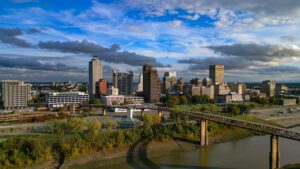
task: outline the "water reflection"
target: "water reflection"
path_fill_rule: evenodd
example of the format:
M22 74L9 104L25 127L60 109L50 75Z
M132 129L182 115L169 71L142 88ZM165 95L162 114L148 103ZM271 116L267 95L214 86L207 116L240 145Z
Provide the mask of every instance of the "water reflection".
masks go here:
M255 136L231 142L218 144L200 148L189 152L180 152L174 153L157 158L147 158L147 144L143 143L144 144L138 143L132 147L128 154L127 163L120 164L96 169L144 169L208 169L255 169L253 168L262 169L268 168L269 162L269 154L270 148L269 142L270 136L266 135L264 136ZM300 142L286 139L280 137L280 162L281 166L291 163L300 163ZM300 126L295 129L300 132Z

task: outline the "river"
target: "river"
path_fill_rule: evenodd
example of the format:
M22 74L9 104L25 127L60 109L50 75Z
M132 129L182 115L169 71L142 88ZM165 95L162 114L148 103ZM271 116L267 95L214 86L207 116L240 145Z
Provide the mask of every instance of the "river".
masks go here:
M270 137L268 134L263 136L254 136L235 141L228 142L226 143L216 144L186 152L179 152L157 158L150 158L146 160L137 160L133 162L114 165L98 168L87 168L90 169L205 169L203 168L212 169L267 169L269 165ZM281 166L292 163L300 163L300 142L295 141L282 138L280 138L280 164ZM300 127L297 127L292 130L300 131Z

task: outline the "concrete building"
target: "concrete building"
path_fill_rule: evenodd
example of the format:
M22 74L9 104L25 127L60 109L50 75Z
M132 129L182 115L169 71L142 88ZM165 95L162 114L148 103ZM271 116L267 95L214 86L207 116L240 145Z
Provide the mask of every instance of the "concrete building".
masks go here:
M229 87L226 83L222 83L215 85L215 95L226 95L230 93L231 91Z
M89 85L88 90L89 88L89 95L90 99L95 98L96 94L96 83L103 79L102 64L100 60L95 56L94 57L89 63Z
M170 94L171 93L173 92L176 85L176 72L169 71L164 73L163 82L163 92L167 92L167 90Z
M238 94L244 94L246 91L246 85L243 83L229 83L227 84L231 91L232 92L234 92Z
M209 86L203 86L189 85L185 85L184 87L184 91L183 93L184 95L199 96L207 95L210 99L214 99L214 87L213 85Z
M124 95L132 95L133 93L133 72L131 71L127 72L129 73L125 73L117 72L115 69L113 72L113 78L112 76L113 81L113 85L114 87L119 89L119 94Z
M60 108L65 106L76 105L80 104L84 102L88 102L89 98L89 96L87 93L81 92L50 92L47 97L47 104L50 109Z
M119 105L123 103L124 103L125 96L123 95L111 95L107 96L102 96L101 99L102 104L109 105Z
M282 100L278 100L278 104L284 106L290 106L298 104L297 103L297 99L280 99Z
M214 99L215 94L214 91L214 85L209 85L211 86L202 86L201 94L203 95L207 95L210 99Z
M183 93L184 86L184 82L183 78L181 78L177 80L176 88L177 92L182 93Z
M189 85L185 85L184 87L183 94L186 95L197 96L201 96L202 94L202 86L191 85L191 84Z
M137 92L143 92L143 73L141 73L139 77L139 82L137 86Z
M140 105L144 104L144 98L143 97L133 96L125 96L125 97L124 101L127 102L132 105Z
M31 99L31 84L27 84L23 82L25 81L11 80L3 80L2 83L2 94L3 108L6 110L18 110L26 108L28 105L28 101L32 100Z
M266 80L262 82L261 89L264 94L265 92L267 97L271 97L275 96L276 81L270 80Z
M146 102L148 102L155 103L160 101L161 93L161 82L158 73L156 69L153 69L151 65L146 64L146 65L143 66L143 94Z
M107 81L104 79L102 79L96 83L96 92L97 98L99 98L103 95L107 95L107 91L108 85Z
M119 95L119 91L118 88L113 87L115 86L111 86L108 91L108 95Z
M203 86L208 86L213 85L213 83L211 79L209 77L205 77L202 82L203 84Z
M214 65L210 65L209 68L209 78L212 79L214 85L224 83L224 65L218 64Z
M242 94L238 94L233 92L233 93L228 94L224 95L219 95L215 96L215 99L217 103L232 103L243 102L244 100L243 96Z
M280 85L276 85L275 91L276 95L284 95L288 93L288 86L284 84L278 84Z

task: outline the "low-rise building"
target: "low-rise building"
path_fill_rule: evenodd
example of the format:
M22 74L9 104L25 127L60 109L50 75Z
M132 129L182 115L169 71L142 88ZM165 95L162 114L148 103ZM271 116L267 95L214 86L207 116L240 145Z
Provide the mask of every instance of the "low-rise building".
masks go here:
M226 83L222 83L215 85L215 95L226 95L230 93L231 91L229 87Z
M114 105L119 105L123 103L124 103L125 97L124 95L111 95L107 96L102 96L101 99L102 104L109 105L109 106Z
M242 102L244 101L243 96L242 94L232 93L225 95L216 95L215 98L216 102L219 103L233 103Z
M214 99L214 94L215 96L214 91L214 85L209 85L211 86L202 86L201 93L202 95L206 95L210 98L208 99Z
M60 108L62 107L71 105L80 104L84 102L88 102L89 98L89 96L87 93L83 92L52 92L48 94L47 99L47 103L49 108L52 109Z
M297 99L282 99L278 100L278 102L279 105L287 106L296 105L297 103Z
M124 101L125 102L129 103L130 104L136 105L140 105L144 104L144 98L143 97L133 96L125 96Z
M190 85L185 85L184 87L183 94L186 95L197 96L201 96L202 94L201 89L202 91L202 86Z
M243 83L228 83L228 87L230 88L231 92L234 92L238 94L244 94L246 91L246 85Z

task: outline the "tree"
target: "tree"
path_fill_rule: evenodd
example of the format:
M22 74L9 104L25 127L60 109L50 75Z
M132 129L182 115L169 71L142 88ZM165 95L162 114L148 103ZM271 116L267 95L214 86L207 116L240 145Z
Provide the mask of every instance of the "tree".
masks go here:
M167 100L167 106L172 107L173 107L179 103L179 100L177 96L170 96Z
M250 105L244 104L238 104L238 108L240 109L240 113L242 114L246 114L250 113L251 108Z
M232 114L235 115L239 115L240 113L240 108L236 106L232 106L231 111Z
M71 118L67 120L67 122L66 126L67 130L69 133L78 134L82 132L84 130L86 122L85 120L80 118L74 117L75 118Z
M271 97L269 99L269 104L273 105L276 104L277 100L275 96Z
M101 104L101 100L97 98L93 99L92 99L88 102L91 104L100 105Z
M186 96L179 96L178 99L179 99L179 103L182 104L188 104L188 101Z

